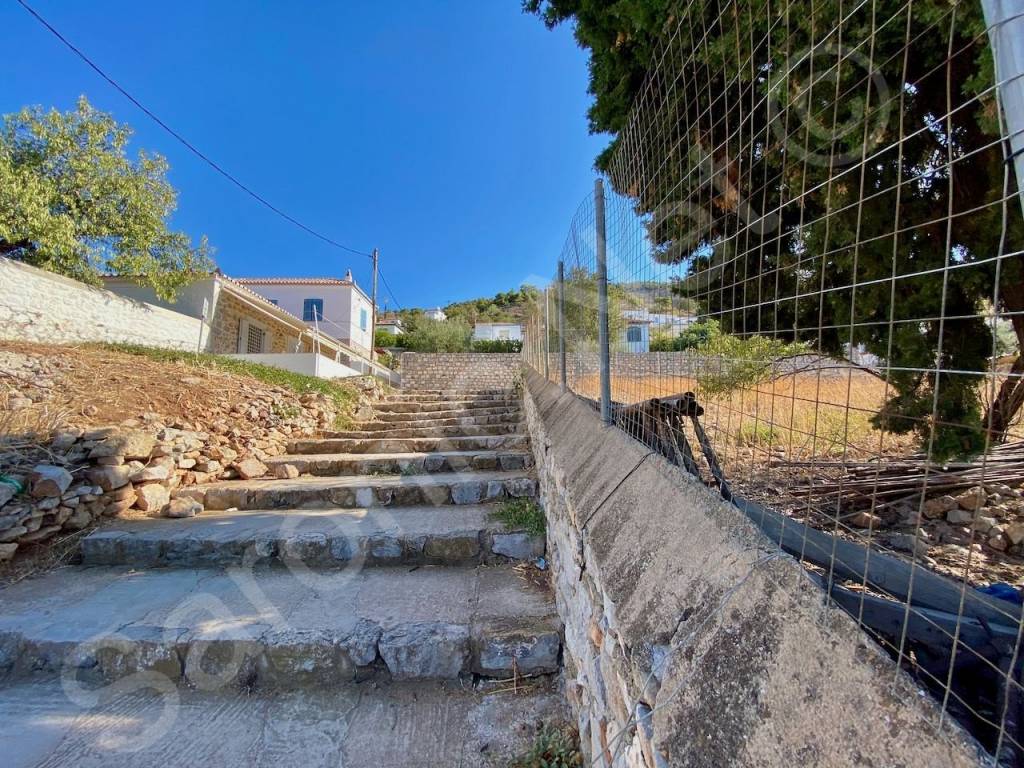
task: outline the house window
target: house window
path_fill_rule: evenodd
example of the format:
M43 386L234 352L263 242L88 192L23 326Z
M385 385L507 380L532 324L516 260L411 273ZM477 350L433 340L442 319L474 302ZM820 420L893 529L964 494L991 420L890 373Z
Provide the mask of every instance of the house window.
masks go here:
M503 330L498 330L497 335L498 340L510 340L510 331L506 329L501 329Z
M308 322L323 321L323 299L319 298L310 298L304 300L303 309L303 321Z
M638 326L629 326L627 330L627 343L638 343L642 341L642 329Z
M363 331L367 330L368 320L368 311L364 308L360 310L360 327Z
M240 321L238 348L238 352L242 354L259 354L267 351L268 333L265 328L247 320Z

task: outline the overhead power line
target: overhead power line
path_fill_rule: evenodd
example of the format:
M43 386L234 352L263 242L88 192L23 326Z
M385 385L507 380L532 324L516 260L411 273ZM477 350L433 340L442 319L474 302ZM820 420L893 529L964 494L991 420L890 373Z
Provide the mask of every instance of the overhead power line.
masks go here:
M16 0L20 5L59 40L113 87L175 139L216 171L258 202L282 218L309 234L334 247L355 254L370 257L369 253L348 247L316 231L274 205L265 198L247 186L200 150L141 103L47 21L24 0Z
M402 310L403 309L397 300L394 293L391 288L382 272L378 266L378 275L388 292L395 304L398 310Z

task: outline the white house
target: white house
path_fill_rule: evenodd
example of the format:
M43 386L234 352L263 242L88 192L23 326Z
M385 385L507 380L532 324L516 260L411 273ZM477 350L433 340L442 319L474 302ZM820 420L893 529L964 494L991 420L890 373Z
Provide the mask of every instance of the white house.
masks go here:
M445 321L447 318L446 313L439 307L432 309L428 309L423 311L425 317L432 320L439 321Z
M378 321L376 327L376 331L378 331L390 333L396 336L404 334L404 326L400 317L395 317Z
M349 270L343 278L287 278L283 277L267 278L239 278L235 280L293 315L300 318L308 325L328 334L353 347L366 351L371 350L373 335L372 326L373 316L371 300L355 282Z
M622 333L622 337L620 341L623 345L626 351L631 352L645 353L650 351L650 343L651 321L647 319L631 319L627 318L627 324Z
M322 378L336 378L370 373L394 384L396 377L390 370L371 359L368 350L361 349L330 334L320 323L318 331L281 306L218 271L181 288L174 302L159 298L151 287L139 285L130 278L104 276L105 287L113 294L201 320L195 350L236 357Z
M473 336L473 340L516 340L521 341L523 338L523 333L522 326L517 323L481 323L479 322L475 324Z

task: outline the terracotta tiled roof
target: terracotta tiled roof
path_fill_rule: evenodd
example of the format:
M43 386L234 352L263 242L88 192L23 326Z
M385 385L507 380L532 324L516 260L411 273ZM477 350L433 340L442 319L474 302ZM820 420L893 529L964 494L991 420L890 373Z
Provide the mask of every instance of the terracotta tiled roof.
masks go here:
M344 279L325 277L303 278L272 277L270 278L231 278L236 282L242 285L351 285L353 281Z

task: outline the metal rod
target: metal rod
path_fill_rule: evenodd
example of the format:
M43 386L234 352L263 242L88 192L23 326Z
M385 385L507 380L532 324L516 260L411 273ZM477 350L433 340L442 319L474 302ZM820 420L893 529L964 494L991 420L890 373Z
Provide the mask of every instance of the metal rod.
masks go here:
M599 178L595 182L596 263L598 299L598 338L600 369L600 404L602 421L606 424L612 424L610 369L610 354L606 244L605 200L604 195L603 180Z
M378 278L378 265L379 253L377 248L374 248L372 255L372 295L371 299L372 307L372 319L370 333L370 359L371 363L375 361L375 337L377 321L377 300Z
M566 348L565 341L565 313L564 309L565 299L564 261L560 260L558 263L558 329L559 345L560 367L560 381L562 390L566 392L567 384Z
M550 324L549 301L549 288L544 288L544 341L543 345L544 363L544 372L545 380L550 380L550 376L549 355L550 351L549 346Z
M996 78L1001 102L1006 121L1007 134L1013 156L1022 207L1024 207L1024 0L981 0L992 47Z

